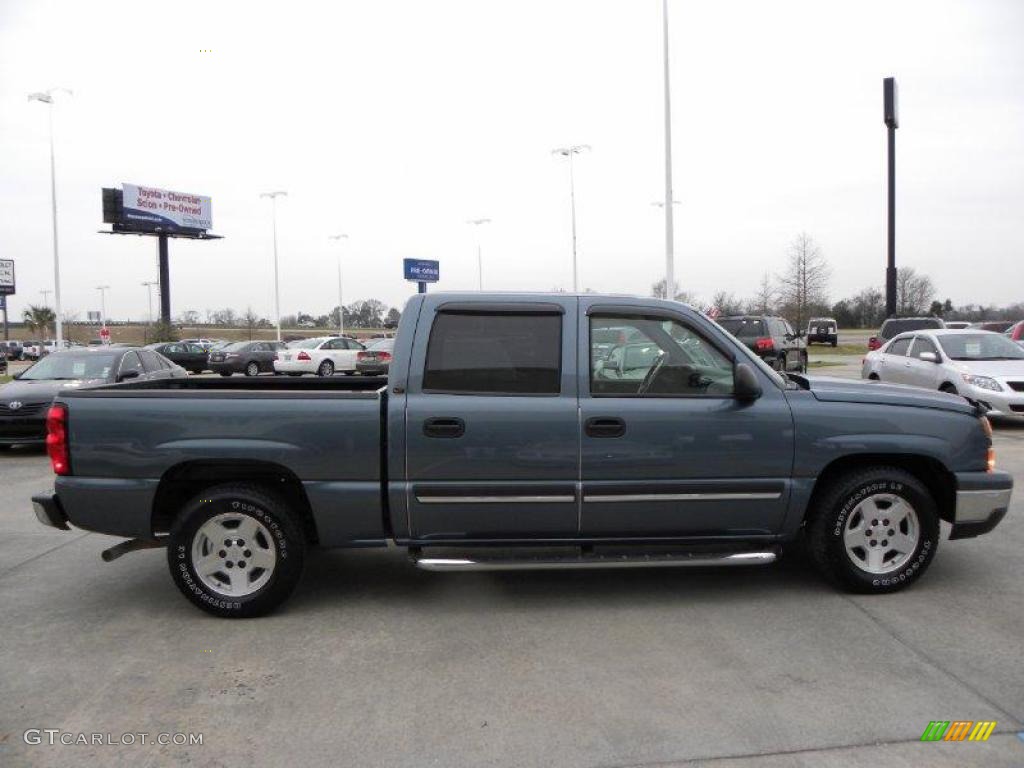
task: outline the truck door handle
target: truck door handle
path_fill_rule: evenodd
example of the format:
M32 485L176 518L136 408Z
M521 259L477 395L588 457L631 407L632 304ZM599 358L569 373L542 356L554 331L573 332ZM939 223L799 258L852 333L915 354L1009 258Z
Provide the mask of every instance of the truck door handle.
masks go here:
M591 417L586 420L585 425L585 431L588 436L598 438L614 438L623 436L626 431L626 425L623 419L615 417Z
M457 438L463 436L465 429L465 424L463 420L459 418L441 417L426 419L423 424L423 431L426 436L440 438Z

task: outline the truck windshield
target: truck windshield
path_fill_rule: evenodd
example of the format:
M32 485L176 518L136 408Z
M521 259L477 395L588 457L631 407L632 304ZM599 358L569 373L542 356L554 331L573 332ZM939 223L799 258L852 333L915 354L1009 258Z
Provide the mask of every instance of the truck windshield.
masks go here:
M108 378L117 361L119 352L84 352L82 353L55 353L45 357L22 374L19 380L88 380Z
M974 360L1024 360L1024 349L1003 336L990 332L983 332L975 334L954 334L939 336L939 341L945 353L953 360L969 361Z

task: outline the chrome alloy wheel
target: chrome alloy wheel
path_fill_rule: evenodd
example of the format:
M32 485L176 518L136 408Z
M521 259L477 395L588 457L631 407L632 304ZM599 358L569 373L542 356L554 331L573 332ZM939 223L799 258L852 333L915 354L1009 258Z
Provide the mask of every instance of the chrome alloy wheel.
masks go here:
M259 590L269 581L277 563L276 546L269 530L259 521L248 515L236 513L224 513L212 517L201 526L193 537L192 548L192 564L198 577L207 588L221 595L237 597L247 596Z
M851 561L859 568L869 573L880 575L898 570L908 562L918 546L921 536L921 529L915 509L904 498L891 494L882 493L869 496L858 504L848 518L843 535L846 552Z

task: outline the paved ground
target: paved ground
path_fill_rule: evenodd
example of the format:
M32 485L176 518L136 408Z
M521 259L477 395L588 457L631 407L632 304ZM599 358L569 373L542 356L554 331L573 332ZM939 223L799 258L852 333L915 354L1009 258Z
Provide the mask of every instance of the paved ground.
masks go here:
M254 621L218 621L192 608L172 586L161 551L139 552L105 565L98 554L114 540L95 535L44 530L32 517L26 498L49 482L48 462L39 452L0 453L0 766L312 765L405 766L665 766L709 763L727 766L1021 766L1024 759L1024 662L1020 651L1024 629L1024 495L1018 492L1011 513L993 536L943 544L928 575L907 593L871 598L842 595L823 585L796 553L764 569L503 574L433 574L413 570L397 552L323 552L313 557L300 591L279 614ZM203 746L28 746L22 736L30 728L90 733L202 732ZM929 720L998 720L997 732L988 743L928 744L917 741ZM996 439L1000 464L1024 482L1024 428L1000 427Z

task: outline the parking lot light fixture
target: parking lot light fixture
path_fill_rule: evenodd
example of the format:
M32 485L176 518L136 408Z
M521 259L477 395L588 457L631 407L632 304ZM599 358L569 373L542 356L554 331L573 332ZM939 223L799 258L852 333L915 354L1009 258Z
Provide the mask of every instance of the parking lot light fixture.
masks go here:
M61 294L58 241L58 220L55 173L55 162L53 116L54 94L61 92L70 95L74 95L72 91L66 88L55 87L45 91L28 94L28 101L35 101L48 105L49 139L51 176L52 239L54 262L55 327L56 339L59 348L63 340L63 326L61 304Z
M475 228L476 245L478 265L478 287L481 292L483 290L482 273L482 250L480 240L479 227L492 221L488 218L478 218L467 220L467 224L473 225Z
M147 299L148 303L147 320L148 324L152 325L152 287L160 284L156 281L145 281L140 284L147 288Z
M552 149L552 154L566 158L568 162L569 173L572 244L573 291L578 293L577 237L576 232L576 214L574 184L574 171L573 156L592 149L589 145L581 144Z
M279 298L279 272L276 219L276 199L281 196L287 196L287 192L282 190L260 193L260 198L267 198L271 199L272 220L274 271L274 285L275 307L276 333L277 341L281 341L280 303Z
M111 286L96 286L96 290L99 291L99 326L105 328L106 324L106 292L111 290Z
M342 264L341 251L339 247L337 255L337 269L338 291L339 313L339 335L344 336L343 301L342 270ZM348 240L348 234L341 234L331 235L328 239L337 241Z

